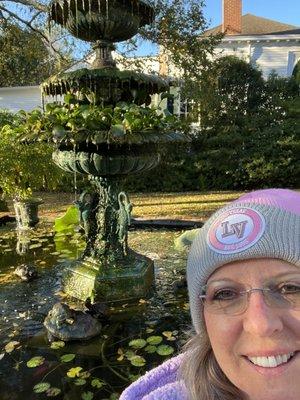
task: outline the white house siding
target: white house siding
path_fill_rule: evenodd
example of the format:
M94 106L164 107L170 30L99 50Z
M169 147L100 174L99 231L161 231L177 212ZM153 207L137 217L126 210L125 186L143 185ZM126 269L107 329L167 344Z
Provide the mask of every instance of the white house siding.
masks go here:
M264 77L267 77L273 70L280 76L284 77L291 76L294 68L288 68L289 60L289 54L296 52L300 50L300 45L297 47L290 46L288 48L287 45L279 42L280 43L260 43L254 44L253 48L253 52L251 62L263 71ZM297 59L294 66L296 65Z
M22 109L26 111L30 111L35 108L41 106L41 94L39 86L26 86L24 87L0 87L0 109L7 109L13 112L18 111Z
M245 43L238 44L238 43L223 43L217 47L215 53L216 57L235 56L244 60L245 61L249 62L250 58L251 50L249 44Z
M216 57L231 55L234 55L246 61L250 62L262 71L264 78L267 78L271 72L275 72L282 77L288 77L292 75L295 66L300 59L300 35L284 35L285 37L276 36L258 35L255 37L251 36L247 37L244 36L228 38L223 39L222 43L216 48Z

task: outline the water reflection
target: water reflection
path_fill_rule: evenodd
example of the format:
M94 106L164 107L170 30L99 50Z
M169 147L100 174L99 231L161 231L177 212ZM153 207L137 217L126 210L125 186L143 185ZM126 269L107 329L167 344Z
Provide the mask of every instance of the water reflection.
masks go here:
M60 280L65 262L79 257L86 244L79 232L70 231L54 236L51 226L44 225L35 230L21 234L10 229L0 229L0 400L15 400L46 398L56 391L38 394L34 393L34 386L42 382L49 383L51 389L56 388L60 391L54 398L80 400L83 393L90 392L98 399L112 399L139 374L162 361L162 355L146 353L143 349L130 349L129 344L131 339L156 335L162 335L165 345L171 345L176 351L180 345L182 332L189 322L189 317L185 294L179 295L173 292L173 283L184 270L185 255L175 253L173 249L174 238L181 233L156 231L151 232L143 231L129 233L130 247L154 259L156 272L156 292L152 299L147 301L143 299L129 313L129 305L123 304L115 308L109 322L104 324L102 335L87 342L66 343L63 348L53 349L47 337L43 322L48 312L56 302L63 300L60 284ZM33 263L38 269L39 278L31 282L23 282L12 273L18 264ZM128 350L147 361L139 367L133 365L128 357ZM34 368L29 368L26 363L33 357L42 357L44 363ZM171 332L179 331L173 343L168 341L161 333L166 331ZM68 370L79 367L81 375L73 378L68 377ZM60 357L66 354L74 354L74 359L69 362L62 362ZM13 342L18 343L10 354L4 348ZM91 384L97 378L102 384L97 383ZM74 301L75 306L79 305Z

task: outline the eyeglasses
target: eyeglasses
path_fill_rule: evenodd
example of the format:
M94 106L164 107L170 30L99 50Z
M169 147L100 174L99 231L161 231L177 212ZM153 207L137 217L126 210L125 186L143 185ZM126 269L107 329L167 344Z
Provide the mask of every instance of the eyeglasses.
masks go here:
M281 279L277 281L273 281L265 285L261 288L252 288L249 286L229 281L216 282L212 282L202 287L200 296L199 296L208 312L218 314L239 315L246 311L251 293L254 292L260 292L263 294L265 303L271 308L275 308L300 310L300 273L297 276Z

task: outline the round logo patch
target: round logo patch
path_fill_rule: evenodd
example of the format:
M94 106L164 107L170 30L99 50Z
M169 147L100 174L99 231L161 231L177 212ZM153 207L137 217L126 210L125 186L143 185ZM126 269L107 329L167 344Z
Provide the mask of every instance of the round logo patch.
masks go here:
M244 207L229 210L222 213L209 229L207 238L209 247L214 251L221 254L234 254L246 250L255 244L262 236L265 230L265 220L261 213L250 208Z

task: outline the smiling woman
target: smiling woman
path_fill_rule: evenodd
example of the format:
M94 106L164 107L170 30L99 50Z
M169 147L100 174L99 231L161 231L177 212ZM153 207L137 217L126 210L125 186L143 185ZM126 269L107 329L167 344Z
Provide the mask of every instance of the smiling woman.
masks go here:
M128 388L121 396L121 400L298 400L300 395L300 332L300 194L294 191L281 189L269 189L246 194L218 211L208 220L195 239L188 258L187 275L191 315L195 331L183 353L151 371Z

